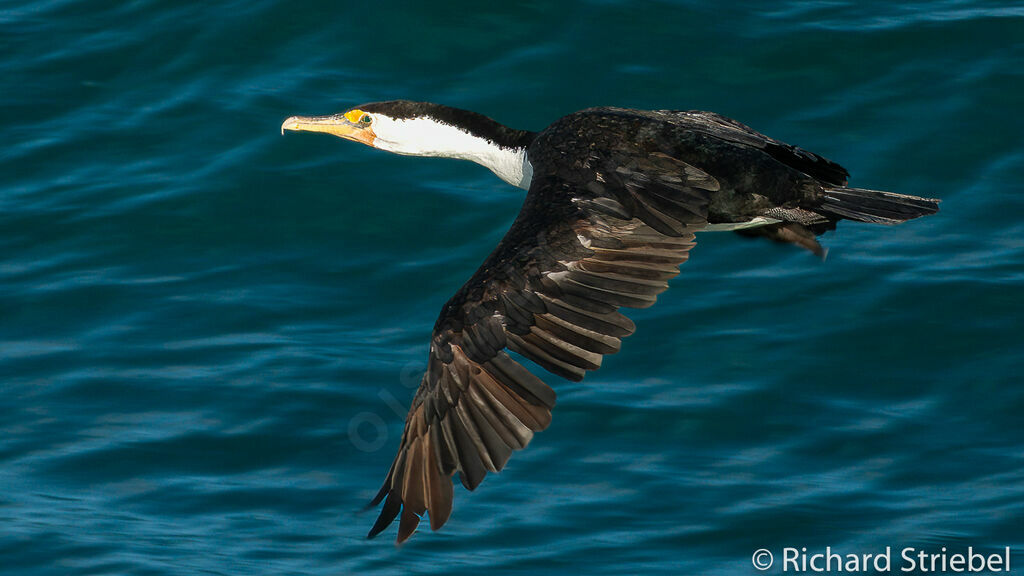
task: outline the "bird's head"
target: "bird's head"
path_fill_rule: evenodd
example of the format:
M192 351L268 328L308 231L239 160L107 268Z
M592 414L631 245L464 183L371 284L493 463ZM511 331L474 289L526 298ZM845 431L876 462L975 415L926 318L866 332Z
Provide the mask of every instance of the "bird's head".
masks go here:
M525 150L536 134L530 132L511 129L483 115L473 112L432 103L398 100L364 104L339 114L323 116L291 116L281 126L281 131L321 132L356 141L378 149L404 155L457 158L474 161L489 168L505 181L522 188L528 187L533 170L526 161Z
M397 100L364 104L339 114L323 116L292 116L284 121L281 130L329 133L339 137L360 142L376 148L400 154L428 156L459 156L458 152L473 146L470 139L478 139L501 148L521 148L533 134L510 129L482 114L433 103Z
M363 143L372 147L400 154L424 156L456 156L465 139L471 132L465 124L466 120L481 118L498 125L493 121L475 113L430 103L399 100L364 104L339 114L323 116L293 116L285 120L281 127L282 133L286 130L329 133L339 137Z

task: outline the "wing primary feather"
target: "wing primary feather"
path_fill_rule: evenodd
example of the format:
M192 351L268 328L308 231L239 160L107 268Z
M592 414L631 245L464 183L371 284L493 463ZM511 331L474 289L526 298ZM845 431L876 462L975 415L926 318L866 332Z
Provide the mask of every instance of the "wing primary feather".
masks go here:
M438 426L441 430L441 436L449 450L448 454L451 459L452 466L446 470L449 472L456 470L461 470L465 468L462 464L458 452L457 442L451 427L451 421L453 417L452 410L449 410L447 417L437 422Z
M617 311L615 305L581 295L579 290L573 291L566 290L565 281L568 271L562 270L550 274L541 279L541 284L544 294L549 298L556 298L592 314L607 314Z
M533 433L530 423L535 420L539 426L539 421L533 417L520 401L513 401L506 390L497 381L487 375L479 380L479 387L475 389L480 398L488 404L495 417L501 420L514 442L509 444L515 449L524 449L532 438Z
M543 302L538 295L532 292L524 290L517 290L505 293L506 298L514 303L521 308L532 313L542 313L546 310Z
M516 416L516 418L532 431L544 430L550 421L550 410L539 403L534 404L524 399L512 389L492 378L485 386L488 392L500 403Z
M486 441L484 426L478 426L476 421L469 412L466 402L461 402L456 407L455 412L463 429L471 440L479 456L484 467L487 471L494 472L498 470L497 466L491 457L491 453Z
M421 436L412 442L407 451L409 457L405 466L402 484L402 496L403 506L418 515L422 514L426 508L425 490L423 484L423 473L424 467Z
M614 308L620 307L644 308L653 305L656 299L653 295L633 294L627 294L582 283L570 277L564 277L560 282L564 295L602 302Z
M367 504L366 509L376 506L383 500L391 488L392 478L398 458L396 457L391 466L386 476L386 478L381 488L371 501Z
M587 259L580 262L579 269L598 274L613 274L648 280L666 281L678 275L678 267L673 265L648 264L641 262L611 262L599 259Z
M460 464L460 480L467 489L472 491L479 485L486 473L485 466L473 441L462 427L461 420L453 410L442 424L449 428L451 435L454 439Z
M662 264L677 267L688 259L688 254L674 247L670 248L660 248L653 246L636 245L620 249L604 248L595 249L591 259L613 262L623 261L632 262L641 262L648 265L655 264Z
M406 541L415 531L420 521L420 517L407 507L402 508L397 539L397 543L400 544Z
M541 348L553 356L559 359L586 370L595 370L600 367L602 360L602 355L584 349L558 337L549 332L534 325L531 329L531 334L523 338Z
M514 424L509 421L514 418L506 412L500 414L495 411L495 407L485 398L487 392L483 391L484 385L478 381L477 385L470 388L468 396L474 404L474 412L484 418L506 446L513 449L521 449L523 445L520 439L512 428Z
M578 288L575 290L568 290L560 288L558 296L559 300L569 305L591 314L596 315L608 315L617 311L618 306L604 301L600 301L580 294L587 294L586 291Z
M521 365L513 360L506 354L502 353L496 356L484 366L485 370L492 369L498 373L491 372L499 382L518 392L524 392L518 395L531 404L542 405L550 409L554 407L556 399L555 391Z
M660 280L650 280L611 273L596 273L577 268L568 272L569 278L579 283L604 290L625 294L636 294L640 295L659 294L668 288L667 282Z
M521 354L553 373L573 381L581 381L585 374L584 369L556 358L525 338L510 333L508 336L509 346L512 350Z
M495 472L502 470L512 453L513 449L510 444L505 442L492 423L482 412L479 404L472 402L464 403L466 415L472 418L486 450ZM471 396L473 392L469 391L466 396Z
M450 474L458 468L458 464L457 457L454 453L454 449L451 444L451 439L446 436L440 419L434 422L428 429L428 434L431 438L431 444L434 450L434 456L440 471L445 474Z
M670 216L660 211L649 203L648 199L643 198L641 194L634 192L635 204L635 215L650 227L667 236L680 236L684 234L686 230L684 225Z
M451 513L452 499L452 483L449 476L442 474L439 464L440 452L438 445L440 438L438 427L436 426L431 428L427 436L425 459L426 465L424 473L427 484L427 504L431 529L436 531L446 522Z
M549 313L571 324L583 327L595 332L618 338L627 337L635 331L635 326L631 320L616 311L604 314L594 313L575 306L563 300L546 299Z
M560 339L591 352L604 355L616 353L620 348L621 340L612 336L608 336L568 322L552 314L551 313L536 316L536 327L552 334Z
M394 490L390 490L388 493L381 511L371 530L368 532L367 537L372 539L380 533L395 520L402 508L400 498L395 495Z

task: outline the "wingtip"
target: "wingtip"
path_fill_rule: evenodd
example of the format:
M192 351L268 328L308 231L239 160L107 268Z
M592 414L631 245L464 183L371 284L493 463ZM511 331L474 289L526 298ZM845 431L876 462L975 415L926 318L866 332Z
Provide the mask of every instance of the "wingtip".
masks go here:
M374 525L368 532L366 536L367 539L373 539L381 533L392 522L381 523L379 518L378 520Z
M396 540L396 546L405 543L415 532L422 518L407 507L403 507L399 522L399 528Z
M393 491L388 491L383 508L373 526L366 535L366 539L373 539L380 534L393 523L395 519L399 517L399 527L395 545L400 546L406 542L415 532L422 518L410 510Z
M395 519L402 510L402 503L400 498L395 496L393 491L389 491L379 515L373 526L367 534L367 539L372 539L388 527Z

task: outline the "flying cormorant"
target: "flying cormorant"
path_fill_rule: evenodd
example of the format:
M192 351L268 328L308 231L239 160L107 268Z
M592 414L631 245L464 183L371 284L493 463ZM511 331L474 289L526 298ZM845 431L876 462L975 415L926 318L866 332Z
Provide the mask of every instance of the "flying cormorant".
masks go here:
M374 537L400 516L397 542L408 539L426 512L435 531L448 520L452 507L454 473L468 490L475 489L487 473L501 471L513 451L526 447L534 433L548 427L556 396L551 388L507 354L510 349L557 375L577 382L601 365L603 355L615 353L635 326L618 308L651 306L688 256L699 230L729 229L792 243L824 255L815 237L844 219L890 225L937 212L939 200L847 187L848 171L824 157L767 137L736 121L711 112L595 107L564 116L539 133L512 129L480 114L431 103L391 101L366 104L337 115L287 118L280 128L284 130L324 132L398 154L458 158L482 164L507 183L528 190L522 208L508 232L482 265L443 307L433 330L426 372L412 402L396 457L373 504L385 503L368 536Z

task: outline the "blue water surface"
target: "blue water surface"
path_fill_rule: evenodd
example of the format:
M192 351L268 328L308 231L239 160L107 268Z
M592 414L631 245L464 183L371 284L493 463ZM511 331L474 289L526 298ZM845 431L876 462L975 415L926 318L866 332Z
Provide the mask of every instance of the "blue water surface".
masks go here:
M1024 340L1020 332L1024 299L1024 3L998 0L479 3L188 2L43 0L0 3L0 570L11 575L146 574L755 574L750 556L763 547L780 559L786 547L861 553L900 549L1010 551L1024 568ZM279 135L280 122L289 115L339 112L359 103L394 98L428 100L480 111L514 127L537 130L564 114L592 105L713 110L843 163L855 185L943 199L940 214L893 228L845 222L822 239L831 250L825 263L799 249L708 232L656 307L632 313L638 332L582 384L548 378L560 395L551 426L472 494L456 486L455 513L441 532L423 529L401 548L393 546L394 531L365 540L376 513L360 511L384 479L427 354L430 329L442 305L493 248L516 214L523 195L478 166L453 160L398 157L322 135Z

